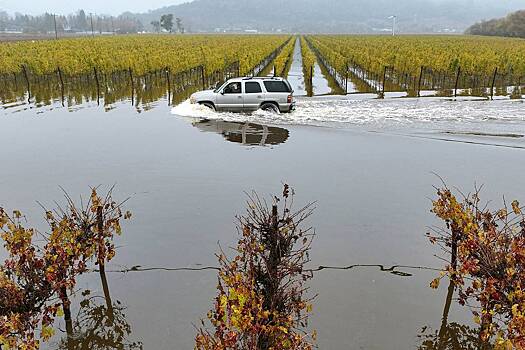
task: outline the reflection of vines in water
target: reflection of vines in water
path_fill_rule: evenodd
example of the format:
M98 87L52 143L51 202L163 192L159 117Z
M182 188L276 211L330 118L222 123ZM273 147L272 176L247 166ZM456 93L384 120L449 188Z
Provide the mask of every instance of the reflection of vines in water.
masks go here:
M32 104L38 107L51 105L57 103L70 107L88 102L95 102L99 105L103 105L109 111L116 102L129 101L136 107L138 112L151 109L153 103L167 96L168 102L177 103L188 97L194 91L211 87L238 74L239 62L232 62L222 70L207 73L201 65L173 75L167 70L161 70L148 73L142 76L134 76L132 71L121 71L108 74L94 69L92 74L79 76L68 76L57 70L56 74L40 75L42 76L30 75L26 76L22 74L0 76L0 102L6 108L18 103Z
M466 325L459 324L455 322L449 323L448 319L453 297L455 287L454 283L450 281L447 294L442 318L442 322L439 330L432 331L430 327L424 325L418 337L421 341L421 345L417 348L420 350L488 350L493 348L491 344L480 344L479 329L474 329Z
M88 289L81 294L86 298L80 302L80 308L78 314L74 320L73 329L73 334L68 336L59 343L58 349L76 350L87 349L117 349L122 350L143 349L142 343L127 340L131 333L131 326L127 321L124 313L125 307L118 301L112 302L106 298L104 302L98 302L99 296L92 296Z

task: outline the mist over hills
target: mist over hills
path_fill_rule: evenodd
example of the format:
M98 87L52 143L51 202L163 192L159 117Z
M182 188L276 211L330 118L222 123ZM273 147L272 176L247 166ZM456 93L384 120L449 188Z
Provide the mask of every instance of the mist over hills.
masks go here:
M264 32L282 31L287 32L355 33L374 33L387 31L391 26L391 15L397 15L398 31L405 33L417 33L462 32L472 24L481 20L505 15L510 12L525 8L524 0L374 0L264 0L197 0L183 4L166 7L140 14L132 14L148 27L151 21L158 20L162 14L170 14L182 18L187 31L195 32L256 30Z

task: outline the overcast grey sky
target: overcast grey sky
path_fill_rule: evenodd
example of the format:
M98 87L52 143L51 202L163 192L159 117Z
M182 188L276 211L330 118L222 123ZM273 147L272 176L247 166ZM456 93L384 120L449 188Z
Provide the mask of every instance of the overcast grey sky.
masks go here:
M157 9L164 6L180 4L186 2L190 2L193 0L93 0L0 0L0 10L4 10L11 14L18 12L37 15L46 12L61 14L68 14L76 11L81 8L88 12L117 15L125 11L138 12L145 12L152 9ZM495 6L501 6L502 8L511 7L525 7L525 0L492 0ZM481 0L462 0L461 3L469 3L476 7L476 2L481 2ZM438 2L446 0L429 0L428 1ZM331 0L318 0L321 3ZM240 2L245 0L236 0ZM394 2L397 0L390 0ZM486 3L486 0L482 2Z
M100 13L102 8L104 14L119 14L126 11L139 12L144 12L150 9L155 9L164 6L186 2L190 0L144 0L140 1L134 0L0 0L0 9L11 13L18 12L32 14L40 14L46 12L50 12L63 14L67 14L75 11L81 8L85 9L87 12Z

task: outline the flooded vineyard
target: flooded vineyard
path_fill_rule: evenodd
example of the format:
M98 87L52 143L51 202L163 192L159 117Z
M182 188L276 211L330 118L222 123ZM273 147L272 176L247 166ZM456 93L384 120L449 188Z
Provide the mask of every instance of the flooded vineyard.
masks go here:
M255 192L270 205L273 195L283 194L283 183L294 189L294 208L315 202L313 214L304 218L303 225L316 229L304 270L309 273L307 296L314 297L307 330L316 332L319 349L476 349L479 345L479 330L470 309L457 303L458 292L445 276L437 290L428 286L444 268L449 257L425 235L434 227L444 226L431 211L437 188L445 184L466 191L483 184L481 197L499 207L504 198L525 200L525 180L522 176L525 147L525 110L521 94L510 94L467 93L454 95L448 84L446 95L438 84L423 78L419 99L412 89L400 89L399 79L388 82L381 97L381 81L354 69L344 82L315 48L318 38L302 40L291 37L248 70L257 75L285 75L297 96L297 109L288 115L258 111L251 114L217 112L189 102L189 95L238 75L244 64L238 60L212 72L199 65L179 73L164 69L137 75L127 69L107 75L101 71L70 75L59 71L42 76L18 74L1 77L0 101L1 156L0 206L7 210L20 209L24 215L23 225L44 232L49 229L43 208L67 207L64 190L74 203L86 203L93 185L101 195L115 185L112 196L124 200L123 209L132 211L132 217L122 222L122 235L114 235L115 254L105 265L105 274L94 261L77 279L71 295L71 321L58 316L53 324L54 334L42 349L193 349L198 330L217 296L217 256L222 252L231 257L239 237L237 216L246 214L247 193ZM307 44L313 56L305 59L301 45ZM314 57L313 67L302 64Z

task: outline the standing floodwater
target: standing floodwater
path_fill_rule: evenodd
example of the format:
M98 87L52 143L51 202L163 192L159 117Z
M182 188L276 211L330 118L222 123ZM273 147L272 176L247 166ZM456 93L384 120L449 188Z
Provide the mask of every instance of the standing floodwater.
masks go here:
M295 96L307 96L308 92L306 86L304 70L312 70L312 95L326 95L330 94L341 93L340 88L337 87L335 81L330 77L329 77L327 72L323 70L317 60L313 62L313 67L304 67L304 63L301 50L301 39L296 39L293 57L293 61L288 76L288 80L294 90Z
M288 76L288 80L293 88L295 96L306 96L307 94L304 78L303 69L303 64L301 52L301 46L299 38L297 38L294 50L293 60Z
M331 93L332 89L329 85L328 81L325 77L317 61L314 66L313 77L312 81L313 83L312 90L313 88L313 94L316 95L326 95Z
M0 179L0 205L23 209L29 218L42 216L41 208L34 200L48 204L61 197L60 185L74 196L85 193L89 185L117 183L118 194L133 196L126 206L135 214L118 239L118 253L107 269L112 301L119 301L119 317L129 330L128 341L141 341L146 349L193 349L195 327L212 303L217 282L216 271L171 271L175 267L199 268L216 265L217 241L225 250L236 240L235 215L244 212L244 192L253 189L264 195L280 192L282 181L291 184L297 192L297 204L318 200L317 209L310 222L316 229L311 266L392 265L442 266L424 235L432 220L429 198L439 180L431 172L437 173L450 183L469 190L475 182L487 185L484 198L499 199L502 194L525 199L523 173L525 110L521 101L454 101L434 98L377 100L374 96L334 96L299 98L296 112L278 115L261 112L250 114L220 113L186 102L172 109L162 97L147 108L125 102L99 106L93 102L62 108L60 102L28 109L24 104L5 105L0 118L3 133L0 148L10 165L3 167ZM311 327L318 330L320 349L411 349L417 347L420 329L439 329L446 299L446 290L432 291L427 284L436 276L432 270L400 270L412 276L389 273L378 267L316 272L311 284L311 294L317 294ZM92 296L104 294L97 275L86 275L79 280L79 288L92 290ZM452 305L449 321L470 325L471 313ZM98 315L92 301L72 313ZM302 67L295 62L298 83L302 77ZM128 274L110 272L135 267ZM158 267L155 271L139 272L140 268ZM48 348L57 349L54 342Z
M485 197L497 200L502 193L524 199L525 178L514 175L523 172L523 150L395 135L387 132L401 125L411 133L411 117L432 120L446 115L452 125L454 115L466 117L470 113L476 124L496 133L496 121L483 120L483 116L496 117L495 109L506 110L516 134L525 134L519 107L511 102L461 102L421 100L349 101L321 98L299 102L297 114L277 116L291 118L285 126L267 128L245 123L252 118L262 124L271 124L270 114L247 115L220 113L216 117L237 118L236 122L214 122L212 112L185 104L172 110L165 101L139 115L131 104L118 103L104 114L104 107L88 104L71 111L59 105L34 110L17 108L14 114L5 110L0 119L4 135L0 140L0 148L10 160L0 179L1 204L25 210L28 217L41 217L41 209L36 200L48 205L61 196L59 185L75 196L86 192L89 185L117 183L118 194L133 196L126 206L135 214L117 241L118 254L107 268L112 300L120 301L125 322L130 327L129 341L141 341L146 349L192 349L196 325L209 309L214 297L217 280L215 271L168 271L161 268L216 266L217 241L226 251L236 240L235 215L244 213L244 191L255 189L263 195L280 192L282 181L294 185L298 205L318 200L317 209L311 220L317 234L312 250L311 267L362 264L442 266L424 235L433 218L429 211L433 187L440 182L431 172L437 172L450 183L468 189L476 182L486 185ZM446 290L434 291L427 287L435 272L422 270L400 270L413 276L400 276L373 267L315 273L310 292L319 295L314 304L311 327L318 330L320 349L412 349L418 345L418 335L423 327L439 329L446 297ZM341 123L347 128L331 128L335 123L320 123L323 127L308 127L308 113L320 120L359 120L359 114L371 122L359 127L352 123ZM79 287L92 290L92 295L104 295L95 273L79 279ZM471 319L469 312L454 305L450 312L449 321L468 325ZM119 273L109 272L138 266L159 267L156 271ZM470 139L504 142L508 137L464 135ZM192 111L209 122L179 117ZM406 119L394 122L402 113ZM380 127L372 121L383 119Z

